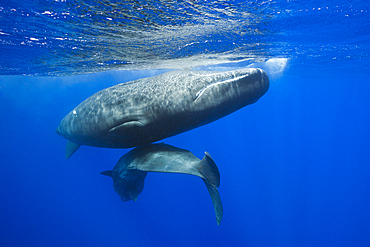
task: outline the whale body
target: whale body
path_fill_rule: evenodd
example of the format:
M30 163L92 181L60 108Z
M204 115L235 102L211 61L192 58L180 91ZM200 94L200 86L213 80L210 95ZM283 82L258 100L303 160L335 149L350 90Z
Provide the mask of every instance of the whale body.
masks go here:
M221 221L223 213L223 208L218 190L217 189L220 185L220 175L217 167L210 155L206 151L202 161L193 155L190 151L165 144L151 144L142 147L138 147L130 151L121 157L113 169L100 173L112 177L114 189L123 201L127 201L132 200L136 201L139 194L143 191L145 178L148 172L180 173L192 175L200 177L205 183L211 197L216 216L218 226Z
M203 71L172 71L156 76L119 84L100 91L89 97L64 117L56 131L68 140L66 151L66 158L68 158L82 145L111 148L128 148L146 145L151 143L204 125L221 118L245 106L256 102L260 97L266 93L269 87L269 78L263 70L252 68L225 72Z

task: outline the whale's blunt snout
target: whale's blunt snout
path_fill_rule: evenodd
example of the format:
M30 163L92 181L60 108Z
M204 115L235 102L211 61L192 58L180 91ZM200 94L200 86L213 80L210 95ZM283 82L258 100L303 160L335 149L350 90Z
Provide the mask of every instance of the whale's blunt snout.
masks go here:
M259 69L261 73L261 83L266 93L268 89L270 84L269 78L267 74L264 70L260 69Z
M241 79L241 81L246 83L249 84L251 83L255 85L259 92L263 94L266 93L269 88L270 83L269 78L269 77L266 72L262 69L258 68L246 68L248 69L244 69L237 71L240 73L237 77Z

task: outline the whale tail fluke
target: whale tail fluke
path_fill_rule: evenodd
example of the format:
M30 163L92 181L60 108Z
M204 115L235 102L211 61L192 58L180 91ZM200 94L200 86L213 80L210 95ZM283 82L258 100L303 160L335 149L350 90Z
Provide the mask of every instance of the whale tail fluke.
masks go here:
M110 170L106 170L108 171L104 171L99 174L105 175L111 177L112 177L112 172L114 171Z
M70 141L68 139L66 146L66 151L65 155L66 159L70 158L78 149L81 145Z
M220 225L223 215L223 208L221 200L220 195L217 188L218 187L220 186L220 174L218 169L215 163L208 152L205 152L205 156L203 158L200 162L199 171L204 177L204 179L202 178L206 186L211 197L215 212L216 216L217 225Z
M208 152L205 152L205 156L203 158L200 162L198 169L198 170L204 177L207 182L214 185L215 187L219 187L220 185L220 174L218 169L215 163L212 158Z
M206 186L211 197L215 212L216 217L217 225L220 225L223 215L223 208L221 200L220 195L217 188L212 184L208 183L204 178L203 180Z

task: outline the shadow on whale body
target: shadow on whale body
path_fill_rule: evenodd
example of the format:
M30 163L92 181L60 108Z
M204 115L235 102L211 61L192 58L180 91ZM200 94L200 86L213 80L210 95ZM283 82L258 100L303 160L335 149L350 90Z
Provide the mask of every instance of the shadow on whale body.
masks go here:
M148 172L180 173L193 175L202 178L210 194L214 207L218 226L222 219L223 209L219 193L217 189L220 184L220 177L219 170L209 154L205 151L205 155L201 161L189 151L165 144L151 144L142 147L138 147L130 151L121 157L115 166L112 170L102 172L101 174L112 177L114 189L123 201L127 201L132 200L136 201L139 194L143 191L145 178Z
M269 89L269 79L266 73L261 69L248 68L239 70L225 72L199 71L173 71L149 78L145 78L117 85L100 91L89 97L64 117L56 131L59 134L68 139L66 150L66 158L68 158L82 145L111 148L127 148L141 146L199 127L221 118L247 105L255 103Z

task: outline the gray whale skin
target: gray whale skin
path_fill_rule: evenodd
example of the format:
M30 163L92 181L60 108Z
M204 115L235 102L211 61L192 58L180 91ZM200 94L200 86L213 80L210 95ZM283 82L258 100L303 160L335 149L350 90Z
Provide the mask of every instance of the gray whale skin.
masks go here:
M221 118L245 106L256 102L260 97L266 93L269 87L269 79L266 73L260 69L248 68L239 70L225 72L203 71L172 71L156 76L119 84L100 91L89 97L63 118L56 132L67 139L66 158L68 158L82 145L111 148L128 148L146 145L151 143L204 125Z
M217 187L220 185L220 175L217 167L210 155L206 151L202 161L193 155L190 151L182 149L162 143L163 144L152 144L136 148L123 155L112 170L102 172L101 174L112 177L114 189L123 201L127 201L132 200L136 201L138 196L142 191L144 187L144 182L147 172L181 173L188 174L200 177L205 183L212 200L216 216L218 226L222 220L223 212L223 208Z

